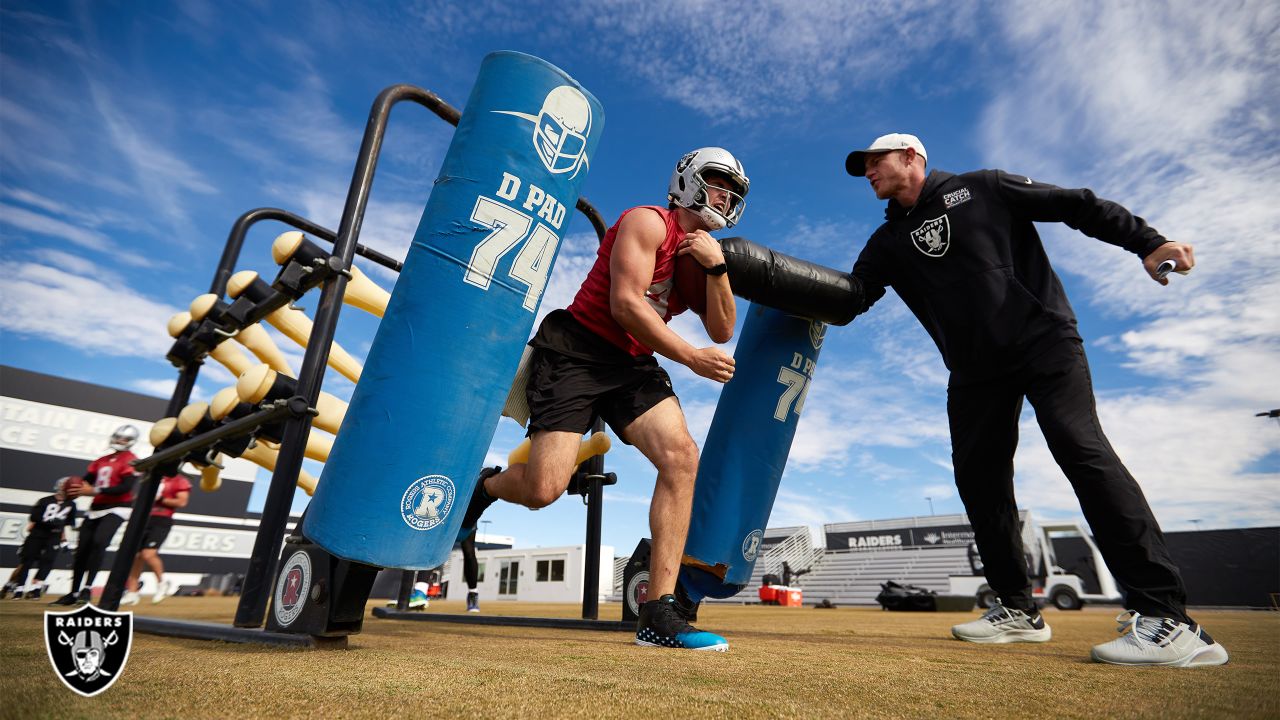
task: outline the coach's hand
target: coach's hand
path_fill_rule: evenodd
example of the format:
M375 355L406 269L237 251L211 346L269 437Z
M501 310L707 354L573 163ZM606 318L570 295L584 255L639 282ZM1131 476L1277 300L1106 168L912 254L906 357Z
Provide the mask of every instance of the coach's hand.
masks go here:
M1168 279L1157 272L1161 263L1167 260L1172 260L1175 264L1173 271L1184 275L1191 270L1195 264L1192 244L1169 242L1160 246L1143 259L1143 265L1151 278L1162 285L1168 285Z
M735 360L716 347L712 346L695 350L689 363L688 367L700 376L722 383L728 382L733 376Z

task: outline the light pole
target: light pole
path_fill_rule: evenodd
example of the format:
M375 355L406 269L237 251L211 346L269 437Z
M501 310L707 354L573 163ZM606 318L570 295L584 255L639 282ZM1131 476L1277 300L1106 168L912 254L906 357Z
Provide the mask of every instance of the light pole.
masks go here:
M489 520L481 520L480 523L485 536L488 537L487 527L482 527L488 525L493 521Z
M931 516L935 514L934 511L931 497L927 497L924 499L926 499L929 505L930 510L930 514Z

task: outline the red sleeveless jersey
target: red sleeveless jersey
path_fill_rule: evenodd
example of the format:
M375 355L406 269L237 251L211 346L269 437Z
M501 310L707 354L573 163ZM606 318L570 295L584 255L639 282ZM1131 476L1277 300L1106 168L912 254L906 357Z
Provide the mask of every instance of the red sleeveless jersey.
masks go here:
M641 209L657 212L667 225L666 237L657 252L650 286L646 292L646 300L665 323L688 308L674 291L673 281L676 253L681 242L687 233L679 225L675 211L657 206L639 206L625 211L608 231L600 245L595 263L573 301L567 309L581 324L633 356L652 355L654 351L629 334L613 317L610 308L610 263L612 251L619 226L628 213Z
M192 486L187 478L182 473L164 478L151 513L153 516L170 517L174 516L175 508L158 504L161 498L175 499L179 493L191 491Z
M113 453L93 461L88 467L89 472L94 474L94 487L99 490L118 485L126 478L137 473L130 463L137 458L132 452L127 450ZM132 504L133 494L131 491L122 495L94 495L90 509L101 509Z

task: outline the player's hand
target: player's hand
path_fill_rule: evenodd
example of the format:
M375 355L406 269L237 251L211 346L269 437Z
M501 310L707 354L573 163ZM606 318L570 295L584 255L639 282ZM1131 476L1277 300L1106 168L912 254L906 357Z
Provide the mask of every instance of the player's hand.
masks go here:
M700 229L686 235L678 247L677 254L681 255L690 254L705 268L712 268L725 262L720 244L705 231Z
M1143 265L1151 278L1162 285L1168 285L1168 279L1158 272L1160 265L1167 260L1174 262L1173 271L1182 274L1189 272L1195 265L1193 246L1185 243L1169 242L1158 247L1143 260Z
M695 351L688 367L700 376L722 383L727 383L733 377L735 360L716 347L712 346L699 349Z

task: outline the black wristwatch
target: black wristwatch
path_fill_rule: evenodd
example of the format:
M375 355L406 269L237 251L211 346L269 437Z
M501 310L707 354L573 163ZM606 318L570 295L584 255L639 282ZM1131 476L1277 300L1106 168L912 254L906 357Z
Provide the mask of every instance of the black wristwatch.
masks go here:
M710 276L717 276L726 274L728 270L728 265L724 262L711 267L703 267L704 273Z

